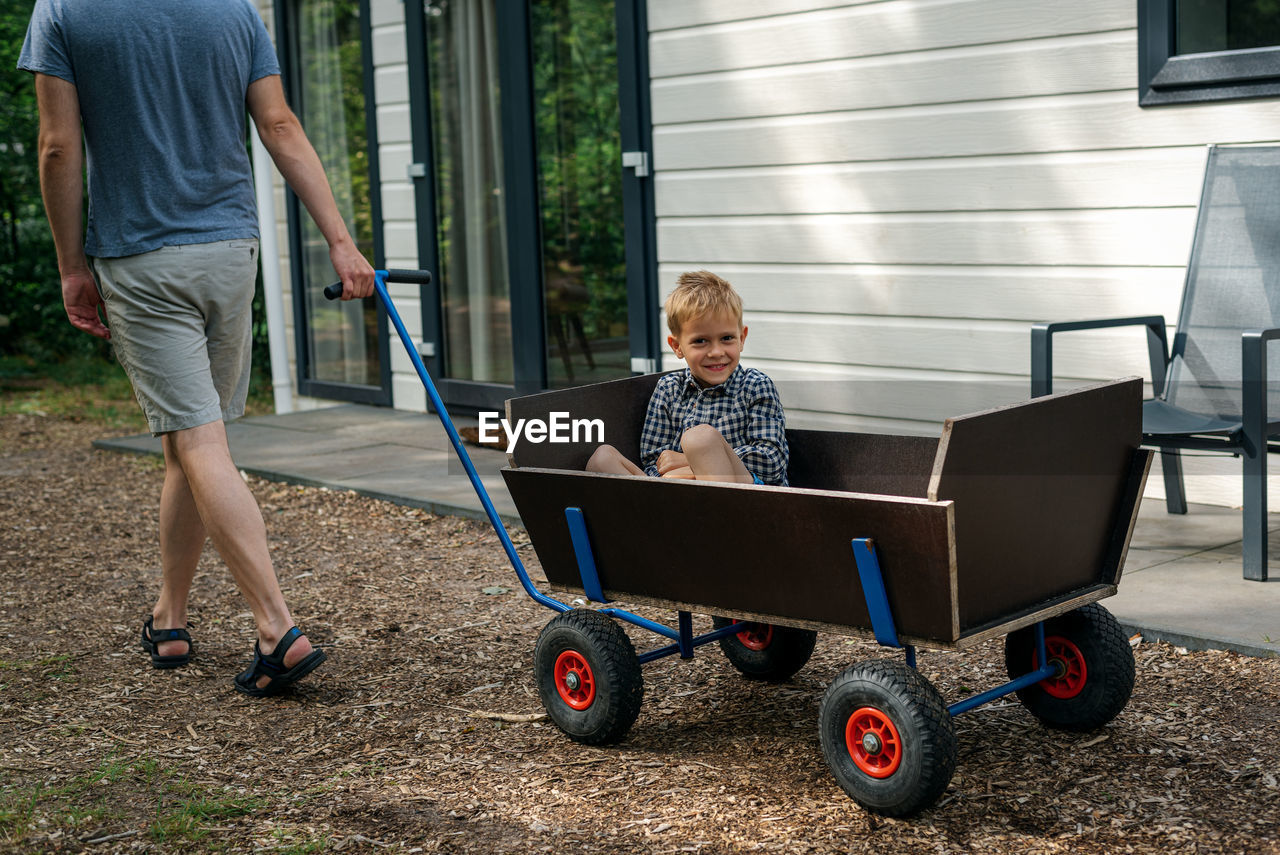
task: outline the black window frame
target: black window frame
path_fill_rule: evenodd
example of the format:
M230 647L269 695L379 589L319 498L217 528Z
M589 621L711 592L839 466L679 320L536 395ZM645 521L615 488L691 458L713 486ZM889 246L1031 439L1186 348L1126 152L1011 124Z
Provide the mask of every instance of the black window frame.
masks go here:
M1176 55L1176 0L1138 0L1138 39L1139 105L1143 107L1273 97L1280 96L1280 46L1182 55Z
M320 380L310 378L309 320L306 309L306 285L299 259L303 258L301 218L307 216L298 197L286 184L286 205L290 260L290 274L294 321L295 367L299 395L323 399L384 406L393 406L391 355L387 313L380 300L375 300L378 334L379 386ZM371 13L369 0L359 0L363 86L365 91L365 114L370 186L370 207L375 269L385 269L384 225L381 201L374 77ZM279 0L275 3L276 47L286 94L292 103L297 97L297 46L296 7L301 0Z
M445 403L455 412L468 413L503 408L506 398L548 390L546 325L542 275L539 201L531 36L531 0L495 0L499 15L497 38L502 59L499 68L502 103L502 134L511 312L515 333L512 340L514 373L512 384L481 382L442 377L444 335L438 281L421 288L422 336L438 346L422 360ZM660 365L663 342L658 313L659 294L654 185L652 174L640 179L632 169L623 169L626 257L641 262L628 265L629 341L633 358ZM421 267L436 272L439 262L432 143L429 109L430 76L425 40L425 8L420 1L405 4L406 39L413 162L424 166L414 174L418 259ZM614 0L618 44L621 149L653 152L647 43L647 0Z

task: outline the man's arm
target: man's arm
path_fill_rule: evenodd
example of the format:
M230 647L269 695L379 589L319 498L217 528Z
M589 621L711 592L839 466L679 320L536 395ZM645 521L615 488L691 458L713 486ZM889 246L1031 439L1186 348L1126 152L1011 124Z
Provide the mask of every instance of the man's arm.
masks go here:
M279 170L306 208L328 243L331 262L343 285L343 300L366 297L373 293L374 274L372 268L357 248L338 209L321 162L295 115L286 103L279 75L270 75L251 82L247 94L247 107L265 147Z
M84 154L79 99L75 85L58 77L36 73L35 84L39 114L38 161L41 191L57 254L64 305L70 324L83 331L107 340L111 334L98 315L102 301L84 252L82 227Z

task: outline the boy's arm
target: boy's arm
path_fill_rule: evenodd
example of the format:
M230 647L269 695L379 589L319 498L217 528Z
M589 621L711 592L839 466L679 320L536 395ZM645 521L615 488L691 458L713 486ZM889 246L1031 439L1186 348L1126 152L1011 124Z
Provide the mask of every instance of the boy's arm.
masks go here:
M767 376L760 374L760 382L752 386L749 392L747 442L735 448L735 452L749 471L758 476L765 484L785 484L789 457L789 449L785 432L785 415L780 399L772 382Z
M640 464L645 473L652 477L659 477L658 458L665 451L674 450L678 443L679 433L671 413L671 399L664 383L660 381L650 399L641 433L640 446L641 455Z

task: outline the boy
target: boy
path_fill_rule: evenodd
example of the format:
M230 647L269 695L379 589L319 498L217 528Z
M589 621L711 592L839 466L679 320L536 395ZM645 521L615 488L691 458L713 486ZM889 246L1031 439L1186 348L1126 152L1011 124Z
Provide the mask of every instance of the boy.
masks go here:
M740 367L739 360L748 329L742 322L742 300L727 281L707 271L683 273L664 306L670 331L667 342L677 357L686 361L688 368L661 377L649 402L641 438L641 466L637 466L610 445L600 445L587 464L588 471L673 478L779 485L786 486L788 452L783 409L772 381L759 370Z

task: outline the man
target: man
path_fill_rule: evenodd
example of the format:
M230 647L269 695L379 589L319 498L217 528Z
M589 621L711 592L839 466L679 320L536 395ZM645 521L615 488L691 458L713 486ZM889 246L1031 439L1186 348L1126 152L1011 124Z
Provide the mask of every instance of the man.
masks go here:
M57 252L64 302L70 323L89 334L110 338L154 433L161 435L166 467L160 510L161 592L142 630L142 644L158 669L186 665L193 647L187 627L187 599L206 536L212 540L250 606L258 628L253 663L234 680L237 690L256 697L277 694L313 670L326 658L294 625L271 563L262 515L230 457L223 421L242 415L247 391L251 334L249 312L256 273L258 235L251 169L245 147L247 108L271 157L321 229L347 300L372 294L374 273L346 230L319 159L285 100L276 57L261 18L249 0L37 0L18 67L33 72L40 115L39 162L42 192ZM82 234L83 171L87 152L89 203L87 227Z

